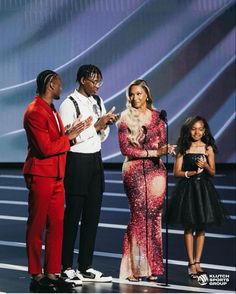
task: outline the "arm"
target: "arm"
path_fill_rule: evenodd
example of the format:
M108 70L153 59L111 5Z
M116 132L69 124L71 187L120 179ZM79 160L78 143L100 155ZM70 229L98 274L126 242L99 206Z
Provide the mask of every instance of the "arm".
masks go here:
M136 147L129 143L128 136L129 133L127 125L123 122L121 122L119 126L118 132L120 149L122 154L129 157L136 158L153 157L158 157L157 150L147 150Z
M155 130L158 130L158 138L154 137L151 140L155 142L151 142L151 149L157 150L157 155L160 157L168 154L175 155L175 149L177 145L167 144L166 143L166 131L165 124L161 119L158 124L159 125L155 125Z
M47 157L66 152L70 149L69 139L65 134L59 137L51 138L49 133L48 124L48 119L43 113L35 112L31 112L25 116L24 123L24 127L26 131L29 142L33 145L34 149L43 157Z
M183 158L183 154L182 156L179 152L176 156L176 160L174 164L173 171L175 177L183 177L185 176L185 172L183 170L182 172Z
M179 153L178 153L176 157L176 160L174 164L173 172L175 177L186 177L188 178L192 176L197 174L197 171L184 171L182 170L183 160L183 155Z
M108 125L107 124L109 120L107 116L106 115L106 111L104 103L102 99L100 97L101 102L101 106L102 110L101 116L98 121L94 124L94 127L98 135L100 136L101 142L104 142L107 138L110 132L110 129Z
M101 116L94 125L95 128L97 132L100 137L102 142L105 141L109 134L110 130L109 126L117 121L119 117L119 114L114 114L115 109L114 105L107 113L103 102L101 99L102 114Z
M92 117L88 117L84 120L80 120L80 115L78 119L77 116L75 108L72 101L69 99L65 99L61 105L59 109L59 113L64 125L67 130L71 130L75 125L81 125L81 130L77 137L76 138L76 144L83 142L87 140L92 137L97 135L96 131L93 125L92 124Z

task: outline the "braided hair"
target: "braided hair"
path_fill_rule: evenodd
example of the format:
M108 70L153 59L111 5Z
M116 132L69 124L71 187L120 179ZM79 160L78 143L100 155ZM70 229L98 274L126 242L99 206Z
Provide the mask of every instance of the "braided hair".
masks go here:
M80 83L81 78L88 78L93 76L96 75L100 76L102 80L102 75L101 71L98 67L94 65L89 64L87 65L83 65L78 69L77 74L76 82L78 82Z
M55 72L51 70L45 70L38 74L36 81L37 87L36 94L37 92L40 96L41 95L45 93L47 84L52 82L52 80L56 77L58 77L58 74Z

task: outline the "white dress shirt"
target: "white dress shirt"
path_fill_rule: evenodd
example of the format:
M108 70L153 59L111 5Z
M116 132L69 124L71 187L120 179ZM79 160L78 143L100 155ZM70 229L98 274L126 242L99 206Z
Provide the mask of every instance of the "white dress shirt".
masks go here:
M62 103L59 109L59 113L62 119L64 126L70 125L71 126L73 122L77 119L77 115L75 107L73 101L70 100L69 97L72 96L78 104L81 116L80 119L83 120L92 115L93 120L91 126L86 129L82 132L80 134L76 139L76 144L70 147L70 151L74 152L85 153L93 153L97 152L101 150L101 143L108 137L109 131L109 127L99 133L96 132L94 125L97 121L99 117L100 117L106 113L105 107L103 102L101 98L101 104L102 112L96 100L92 96L86 97L81 94L76 90L72 94L67 97Z
M59 132L61 132L60 125L58 119L57 114L54 110L53 112L54 116L59 130Z

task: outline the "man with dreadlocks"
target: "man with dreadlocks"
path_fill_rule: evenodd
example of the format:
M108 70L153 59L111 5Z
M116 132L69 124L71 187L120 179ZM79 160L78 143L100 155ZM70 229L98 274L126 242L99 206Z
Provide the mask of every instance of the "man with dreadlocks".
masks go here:
M102 84L102 73L98 67L90 65L83 65L78 69L76 81L79 83L79 87L69 96L64 100L59 110L62 119L65 126L69 124L78 117L85 119L89 116L93 117L93 124L76 138L76 143L71 148L67 155L67 159L65 179L66 204L64 224L63 253L62 257L63 275L75 282L112 282L112 276L105 277L100 271L95 270L91 267L95 243L96 233L98 225L102 199L102 195L104 188L104 176L101 155L101 142L105 140L109 133L109 129L108 125L116 121L118 116L113 114L114 108L110 111L106 113L103 101L96 93ZM79 245L78 266L75 272L73 268L73 255L80 217L81 221Z
M70 291L72 283L66 283L63 278L58 278L56 273L60 273L63 230L64 202L64 188L63 181L66 159L66 153L70 148L70 141L73 141L78 135L82 131L89 126L91 122L91 118L79 123L73 125L66 134L61 120L53 105L53 100L58 99L61 91L61 81L59 76L56 72L49 70L45 70L39 74L36 81L38 94L33 101L27 107L24 117L24 127L26 132L28 143L28 154L23 168L23 172L29 193L27 231L26 236L28 263L28 270L32 277L30 288L30 292L54 292L61 291L65 292ZM45 244L44 269L41 264L41 255L43 239L45 233Z

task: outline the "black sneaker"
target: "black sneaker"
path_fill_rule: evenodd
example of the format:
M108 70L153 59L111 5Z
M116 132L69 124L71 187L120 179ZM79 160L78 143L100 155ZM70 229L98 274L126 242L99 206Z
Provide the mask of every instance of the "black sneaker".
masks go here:
M70 283L74 283L75 285L75 287L80 286L82 286L82 282L78 276L77 276L75 271L72 269L67 269L69 270L65 270L61 275L61 279L62 277L66 282Z
M104 276L102 272L92 269L94 268L90 268L85 271L81 272L81 271L76 270L76 274L82 282L99 282L103 283L112 282L112 276Z
M57 292L60 293L73 293L74 291L75 283L64 281L66 280L61 277L57 277L55 280L51 280L54 284L57 289Z
M30 292L37 293L56 293L58 289L57 288L55 284L51 280L46 277L45 277L37 281L34 279L31 280L30 287Z

